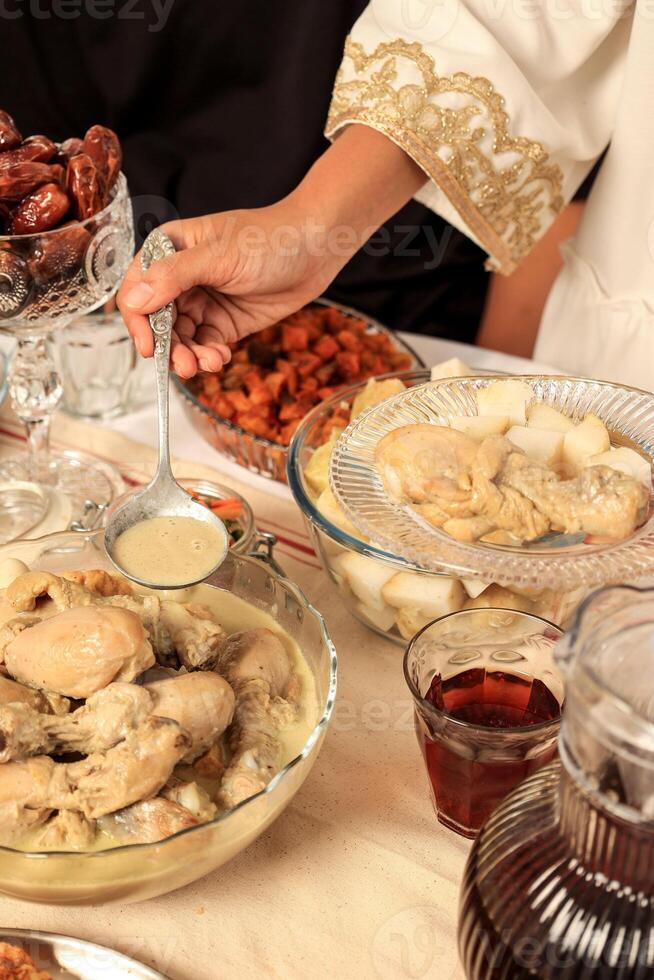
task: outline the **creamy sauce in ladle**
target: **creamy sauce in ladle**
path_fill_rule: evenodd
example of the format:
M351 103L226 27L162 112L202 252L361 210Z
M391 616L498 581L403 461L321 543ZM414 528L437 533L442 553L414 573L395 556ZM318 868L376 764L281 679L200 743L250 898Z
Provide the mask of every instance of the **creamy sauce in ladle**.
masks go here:
M118 535L113 545L112 556L128 576L144 582L155 582L161 586L173 587L203 580L221 563L227 552L226 536L210 523L184 516L172 517L163 516L151 518L137 522Z

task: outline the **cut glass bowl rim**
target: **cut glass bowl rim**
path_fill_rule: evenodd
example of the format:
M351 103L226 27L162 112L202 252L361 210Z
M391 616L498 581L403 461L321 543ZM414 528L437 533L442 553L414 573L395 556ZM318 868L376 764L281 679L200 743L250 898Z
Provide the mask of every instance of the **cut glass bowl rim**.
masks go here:
M551 405L580 420L591 411L600 416L613 436L654 459L654 393L610 382L556 375L494 375L429 381L393 396L358 416L340 437L331 456L330 479L331 490L354 524L378 546L426 569L495 582L500 585L533 588L571 589L630 581L654 572L654 512L651 505L648 520L626 540L612 543L575 544L526 548L459 542L426 521L408 507L390 500L374 463L374 450L381 437L399 426L419 422L442 424L453 414L475 415L470 401L476 391L497 381L522 380L534 390L535 399Z

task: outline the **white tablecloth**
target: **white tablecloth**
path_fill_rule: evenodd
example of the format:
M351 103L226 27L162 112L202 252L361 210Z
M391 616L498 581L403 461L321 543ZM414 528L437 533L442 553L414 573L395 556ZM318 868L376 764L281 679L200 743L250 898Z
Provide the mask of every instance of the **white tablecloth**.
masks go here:
M196 435L174 397L171 422L174 455L187 461L188 476L200 475L198 464L214 468L222 479L249 495L259 526L279 533L277 557L323 613L339 654L339 684L337 704L323 750L305 785L276 823L249 848L213 875L164 897L127 907L67 908L29 906L0 897L0 926L59 932L111 946L145 961L174 980L240 980L245 977L320 980L326 977L393 980L453 980L460 977L456 948L457 893L469 844L437 823L429 801L426 775L413 730L412 704L401 673L402 649L370 632L348 615L322 572L299 514L286 489L245 472L224 459ZM53 444L90 450L119 465L128 478L142 483L155 468L155 451L137 443L156 446L156 420L153 406L111 422L111 432L57 417L53 430ZM427 338L409 338L429 364L457 355L475 366L529 372L534 364ZM4 416L0 428L5 453L16 445L18 426Z

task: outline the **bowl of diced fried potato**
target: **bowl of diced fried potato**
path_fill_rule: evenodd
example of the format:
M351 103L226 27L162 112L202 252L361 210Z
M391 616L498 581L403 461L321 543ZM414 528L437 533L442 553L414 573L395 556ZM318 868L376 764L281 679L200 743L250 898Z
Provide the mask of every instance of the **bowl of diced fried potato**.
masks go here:
M368 628L402 645L435 618L467 608L502 608L530 612L564 627L584 594L582 589L561 592L551 589L503 587L491 580L461 574L431 571L373 543L351 520L335 498L329 483L329 470L332 454L341 435L349 424L367 410L406 389L421 385L433 378L480 374L456 358L429 370L397 372L348 387L313 409L298 428L289 450L288 483L303 513L314 547L326 573L350 612ZM494 407L488 422L471 423L480 427L474 438L482 438L488 426L494 427L497 414ZM461 417L462 431L469 431L469 421Z
M278 481L285 481L288 446L305 415L314 407L350 385L390 372L424 367L419 356L398 336L381 324L359 312L329 301L318 300L270 327L233 345L231 362L218 374L203 374L189 381L174 378L190 422L214 448L249 470Z

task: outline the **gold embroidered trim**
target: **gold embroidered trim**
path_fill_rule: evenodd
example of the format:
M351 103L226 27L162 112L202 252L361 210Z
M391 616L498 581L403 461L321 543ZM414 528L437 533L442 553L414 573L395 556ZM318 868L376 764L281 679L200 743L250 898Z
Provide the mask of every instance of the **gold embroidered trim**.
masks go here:
M369 56L361 44L349 38L345 47L344 60L337 76L326 131L329 137L345 124L362 122L382 132L404 149L442 190L503 273L509 273L521 262L563 206L561 167L552 163L541 142L511 135L504 100L488 79L458 72L450 76L438 76L433 58L418 44L399 39L381 44ZM398 86L398 58L410 62L420 73L421 82ZM345 62L352 63L353 75Z

